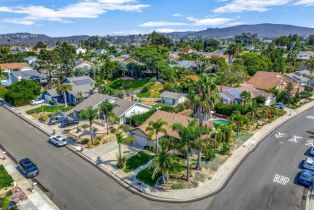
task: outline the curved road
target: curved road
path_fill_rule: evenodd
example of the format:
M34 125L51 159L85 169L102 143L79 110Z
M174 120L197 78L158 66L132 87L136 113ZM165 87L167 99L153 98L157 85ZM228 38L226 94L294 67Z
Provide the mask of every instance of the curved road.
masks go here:
M225 210L297 210L304 209L306 188L298 185L296 181L297 175L300 170L300 163L305 158L308 147L305 145L307 141L314 138L314 120L306 117L314 115L314 108L303 113L283 125L270 134L248 158L243 162L225 188L216 195L198 202L179 204L153 202L133 194L121 187L108 177L92 166L65 148L55 148L47 142L47 136L0 106L0 143L17 159L27 156L34 160L38 165L41 172L37 179L49 190L48 194L51 198L61 209L82 210L92 209L121 210L128 209L132 210L161 209L191 209L195 210L202 209ZM277 131L284 135L279 138L275 137Z

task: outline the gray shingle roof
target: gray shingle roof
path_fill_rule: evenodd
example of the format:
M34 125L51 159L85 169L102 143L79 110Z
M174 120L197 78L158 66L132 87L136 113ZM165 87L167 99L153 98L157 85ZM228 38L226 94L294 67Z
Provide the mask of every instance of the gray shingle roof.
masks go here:
M22 70L24 71L19 70L17 71L13 71L12 74L13 75L17 78L20 77L23 79L27 79L25 80L32 79L47 79L47 76L43 74L41 74L35 70Z
M91 106L93 107L97 106L104 101L108 100L109 101L115 98L113 97L108 95L104 95L99 93L96 93L90 96L89 97L78 104L73 108L74 111L78 111L78 112Z
M120 116L124 113L134 105L137 103L121 99L116 99L114 103L118 106L116 107L115 107L113 111L115 114L115 115L119 117Z
M62 96L62 93L57 91L54 89L49 89L45 91L52 97Z
M187 97L187 94L181 93L172 92L168 91L164 91L160 96L162 98L166 98L175 99L177 100L181 98L182 97Z
M80 92L82 93L84 97L88 97L89 95L92 91L95 83L95 81L88 76L82 76L78 77L71 77L67 78L67 79L72 86L72 91L69 92L71 93L75 96Z

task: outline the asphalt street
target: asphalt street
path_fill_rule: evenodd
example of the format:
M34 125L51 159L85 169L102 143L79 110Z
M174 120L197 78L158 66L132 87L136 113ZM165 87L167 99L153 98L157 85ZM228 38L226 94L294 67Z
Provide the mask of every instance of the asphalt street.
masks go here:
M24 157L29 157L37 163L41 172L37 179L49 190L48 194L60 209L82 210L91 209L121 210L126 209L136 210L157 209L186 209L241 210L295 210L304 209L305 201L304 196L306 189L296 183L297 174L301 171L301 164L306 155L308 141L314 140L314 107L284 124L269 135L247 159L240 166L224 189L216 195L198 202L179 204L153 202L133 194L123 188L101 172L65 148L56 148L47 143L48 137L40 131L23 121L0 106L0 143L17 159Z

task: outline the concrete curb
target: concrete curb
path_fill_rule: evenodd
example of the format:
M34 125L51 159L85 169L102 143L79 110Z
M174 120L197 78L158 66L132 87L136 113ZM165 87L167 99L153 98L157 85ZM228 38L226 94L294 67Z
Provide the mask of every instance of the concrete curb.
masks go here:
M113 173L105 170L96 165L90 158L81 153L76 151L75 149L68 145L66 148L86 161L105 174L110 177L121 186L131 192L142 197L152 201L171 203L185 203L196 202L207 198L217 194L222 191L231 179L237 170L250 154L254 152L267 136L279 127L283 125L289 121L293 119L303 112L307 111L309 109L313 107L308 103L297 109L294 113L289 115L285 115L277 119L278 121L282 118L287 117L285 121L279 123L268 130L268 132L262 135L259 139L256 144L253 144L236 164L233 168L229 170L229 173L225 176L225 180L222 181L220 186L218 185L214 190L196 198L182 200L162 197L158 196L154 196L152 195L141 191L123 179L122 179ZM37 128L41 131L49 136L51 134L40 127L31 121L20 115L9 108L5 106L4 107L8 110L30 124ZM251 138L255 136L253 135Z

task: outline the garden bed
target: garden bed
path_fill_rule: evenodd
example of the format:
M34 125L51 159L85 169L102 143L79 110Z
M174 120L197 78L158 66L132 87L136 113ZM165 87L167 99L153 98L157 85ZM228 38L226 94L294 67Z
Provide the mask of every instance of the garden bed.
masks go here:
M45 105L43 106L26 111L27 114L31 115L41 113L45 113L43 112L49 113L62 112L66 112L70 110L75 106L71 105L66 106L68 107L62 106L49 106Z
M139 167L145 164L153 158L153 155L147 153L143 151L140 151L126 160L126 165L124 169L122 170L127 173L134 170Z

